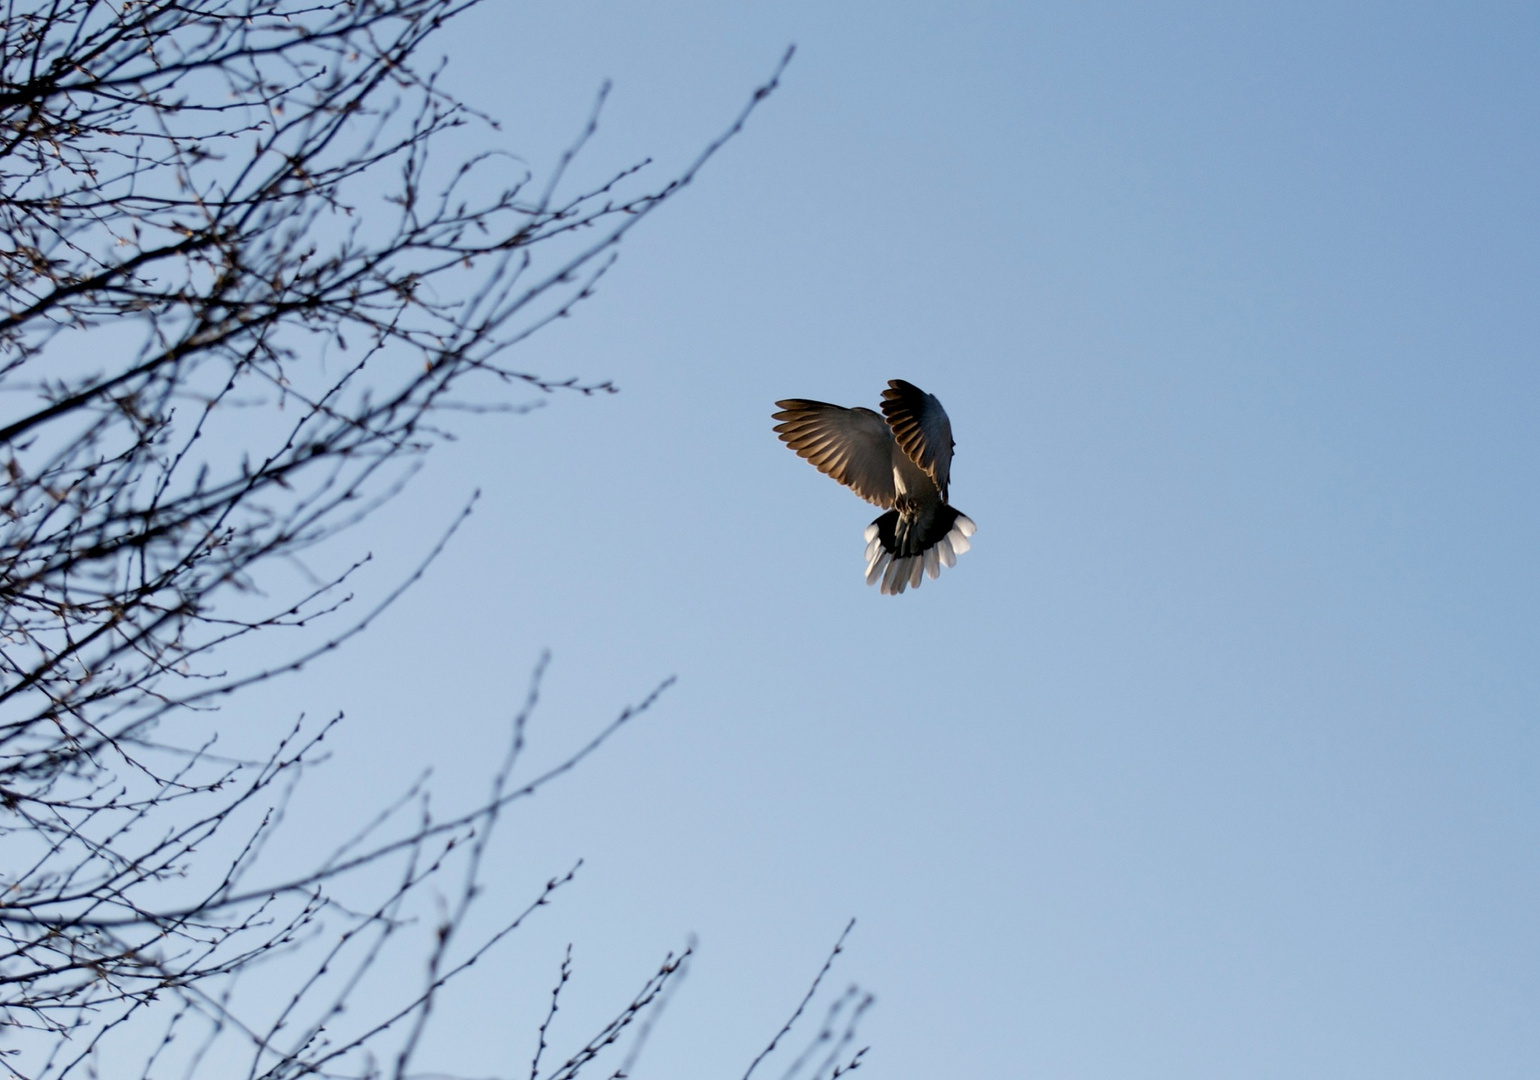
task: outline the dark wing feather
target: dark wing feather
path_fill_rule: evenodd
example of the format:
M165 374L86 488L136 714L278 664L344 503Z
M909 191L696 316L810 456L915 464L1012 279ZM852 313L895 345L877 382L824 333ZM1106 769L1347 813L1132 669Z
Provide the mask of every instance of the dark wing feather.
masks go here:
M779 411L772 415L779 422L774 430L789 447L824 473L850 488L867 501L883 508L893 507L896 496L893 475L893 443L888 424L875 412L862 408L849 409L826 403L801 399L776 401Z
M945 501L948 495L949 475L954 446L949 419L938 398L903 380L890 380L888 389L883 392L881 407L896 442L912 462L932 478Z

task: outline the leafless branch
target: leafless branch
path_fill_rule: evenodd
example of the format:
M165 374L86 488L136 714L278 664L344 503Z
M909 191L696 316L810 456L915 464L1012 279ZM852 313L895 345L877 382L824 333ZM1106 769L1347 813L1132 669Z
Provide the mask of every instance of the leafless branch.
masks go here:
M545 376L508 365L508 351L591 296L628 232L693 180L779 82L790 52L724 131L676 176L652 181L646 161L574 181L600 120L607 86L571 147L542 178L501 149L461 153L467 131L491 146L497 125L447 92L424 46L478 0L5 0L0 32L0 615L0 1019L16 1052L0 1055L0 1074L39 1080L105 1072L122 1044L144 1045L140 1076L222 1070L238 1046L250 1077L370 1075L380 1054L405 1078L444 988L543 908L577 870L558 875L490 933L469 936L489 845L505 810L573 770L658 699L667 681L546 771L526 776L520 764L545 662L539 665L487 794L470 807L435 813L426 780L413 785L314 867L271 869L295 786L324 760L323 741L340 718L290 723L265 752L227 752L220 744L220 703L334 652L366 630L444 551L475 498L410 574L373 600L357 600L369 556L337 553L341 538L399 492L463 414L520 414L550 393L613 393L606 380ZM640 1022L630 1064L689 951L666 959L629 1004L550 1075L571 1079ZM370 1018L346 1010L368 977L417 941L422 977ZM281 965L286 990L264 996L244 988ZM448 901L431 918L425 905L453 880ZM537 1080L557 999L531 1068Z

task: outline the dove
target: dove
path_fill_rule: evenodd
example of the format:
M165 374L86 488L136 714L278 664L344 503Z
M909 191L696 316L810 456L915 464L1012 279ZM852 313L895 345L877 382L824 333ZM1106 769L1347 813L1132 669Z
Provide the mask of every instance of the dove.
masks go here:
M866 528L866 583L880 583L882 595L896 595L921 584L925 574L938 578L941 566L954 567L958 555L968 550L976 523L947 502L954 443L949 419L938 398L905 381L894 379L882 393L881 414L862 407L849 408L807 399L777 400L775 432L789 448L865 500L887 510Z

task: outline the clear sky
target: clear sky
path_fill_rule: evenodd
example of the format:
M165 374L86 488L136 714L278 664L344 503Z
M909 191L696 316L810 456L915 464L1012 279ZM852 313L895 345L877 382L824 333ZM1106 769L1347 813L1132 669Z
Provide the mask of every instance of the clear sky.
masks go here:
M444 32L451 85L505 123L500 138L542 172L579 129L603 79L616 85L584 176L654 155L660 176L680 168L729 121L790 42L799 48L782 87L690 189L635 231L595 300L510 359L540 373L615 380L612 398L557 397L531 416L477 418L366 536L381 589L420 555L474 488L480 508L424 582L348 651L265 693L285 709L348 710L326 781L312 781L301 811L359 821L429 762L449 804L476 794L540 650L555 654L535 732L537 753L554 760L667 675L680 677L656 711L514 820L493 875L493 904L510 907L581 855L586 868L556 906L455 990L440 1012L422 1065L479 1077L525 1072L543 1001L569 939L577 973L556 1041L622 1000L667 950L698 933L702 949L637 1076L734 1078L785 1017L849 916L860 918L836 977L874 990L867 1075L897 1078L1519 1078L1540 1066L1540 450L1540 8L1526 3L492 3ZM863 528L876 512L785 450L770 431L773 400L791 395L871 407L895 376L940 396L955 428L952 500L979 524L973 551L917 592L891 599L862 584Z

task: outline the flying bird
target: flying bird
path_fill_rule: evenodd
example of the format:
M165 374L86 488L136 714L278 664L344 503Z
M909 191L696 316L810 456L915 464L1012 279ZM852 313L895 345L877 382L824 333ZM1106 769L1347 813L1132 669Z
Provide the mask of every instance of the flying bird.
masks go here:
M975 522L947 503L950 467L954 446L949 419L938 398L903 380L890 380L878 412L803 399L780 400L773 416L779 438L810 463L869 502L887 510L866 528L867 584L881 583L881 594L894 595L921 584L925 572L936 579L941 565L954 566L958 555L968 550Z

